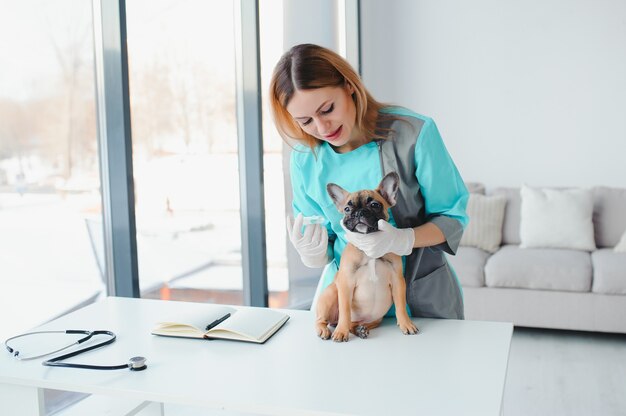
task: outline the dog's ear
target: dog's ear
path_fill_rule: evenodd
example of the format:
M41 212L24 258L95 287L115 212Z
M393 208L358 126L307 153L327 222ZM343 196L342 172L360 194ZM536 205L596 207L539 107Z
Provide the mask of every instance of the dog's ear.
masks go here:
M388 202L390 206L394 206L397 200L396 199L399 187L399 175L395 172L391 172L385 176L380 183L376 191Z
M333 201L335 205L340 212L343 212L343 206L345 201L349 194L345 189L338 185L330 182L327 186L327 191L329 195Z

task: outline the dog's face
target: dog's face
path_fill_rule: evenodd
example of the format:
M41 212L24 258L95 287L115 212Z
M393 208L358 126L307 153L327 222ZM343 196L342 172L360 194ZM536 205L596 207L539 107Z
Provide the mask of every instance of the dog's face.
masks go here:
M351 231L365 234L371 232L378 231L378 219L388 220L388 208L392 207L396 203L396 199L399 183L399 177L397 173L391 172L385 176L375 190L362 190L351 193L347 191L338 185L331 183L327 184L327 190L337 209L345 215L343 221L345 228Z

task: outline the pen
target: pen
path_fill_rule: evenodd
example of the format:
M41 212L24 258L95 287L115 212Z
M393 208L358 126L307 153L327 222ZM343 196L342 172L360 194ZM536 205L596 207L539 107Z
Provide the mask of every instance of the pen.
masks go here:
M231 316L230 312L229 314L228 312L227 314L220 318L214 321L206 326L205 330L209 330L216 326Z

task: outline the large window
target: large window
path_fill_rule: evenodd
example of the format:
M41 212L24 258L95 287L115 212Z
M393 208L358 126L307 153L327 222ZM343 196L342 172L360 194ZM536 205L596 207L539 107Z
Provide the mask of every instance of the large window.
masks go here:
M128 45L136 209L139 278L142 297L227 303L242 303L241 231L240 208L236 100L234 17L233 2L127 0ZM263 107L263 150L268 290L270 307L299 306L306 303L312 292L310 284L302 286L296 277L288 275L286 250L283 145L271 121L267 107ZM262 94L266 93L273 67L283 52L282 1L261 1L259 15Z
M234 15L233 2L210 2L195 0L185 2L129 0L127 6L128 45L135 187L139 276L142 297L242 304L242 258L236 101ZM268 280L271 306L287 306L289 283L286 269L282 156L281 140L267 128L264 151ZM269 30L266 42L269 46L262 58L274 63L282 50L282 32L276 30L276 20L263 22ZM282 17L281 2L273 2L274 19Z
M0 314L3 318L0 333L2 339L33 327L94 300L105 292L102 273L96 260L96 247L102 246L101 233L90 234L89 222L101 222L101 204L96 132L93 35L91 3L79 0L60 0L53 2L29 0L4 2L0 14L0 66L2 73L0 81Z
M238 155L235 97L234 23L233 2L127 0L128 46L136 210L139 280L142 297L242 304L241 239L239 209Z
M126 5L139 273L141 296L154 298L242 304L242 263L236 99L234 17L233 2L128 0ZM106 293L102 211L99 174L94 71L94 46L91 3L78 0L60 0L53 3L38 0L4 3L0 15L0 34L4 40L0 56L3 74L0 80L0 283L0 312L14 317L0 328L0 335L6 336L25 330L95 300ZM274 307L298 306L302 299L294 295L286 264L283 146L264 107L264 174L269 302ZM265 94L272 69L282 52L282 2L264 1L260 10L262 87Z

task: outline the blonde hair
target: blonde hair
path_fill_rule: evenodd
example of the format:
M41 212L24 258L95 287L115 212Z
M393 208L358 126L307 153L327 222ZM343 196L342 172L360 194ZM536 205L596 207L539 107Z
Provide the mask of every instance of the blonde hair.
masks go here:
M352 98L356 108L356 115L355 126L365 137L373 139L383 139L387 138L377 126L380 119L379 111L386 106L374 99L364 86L359 76L346 60L336 53L326 48L312 44L301 44L293 47L282 56L274 69L270 85L270 106L274 121L279 133L284 140L292 139L302 143L312 149L323 141L305 132L289 113L286 108L294 94L298 90L305 90L329 87L351 87L353 91Z

